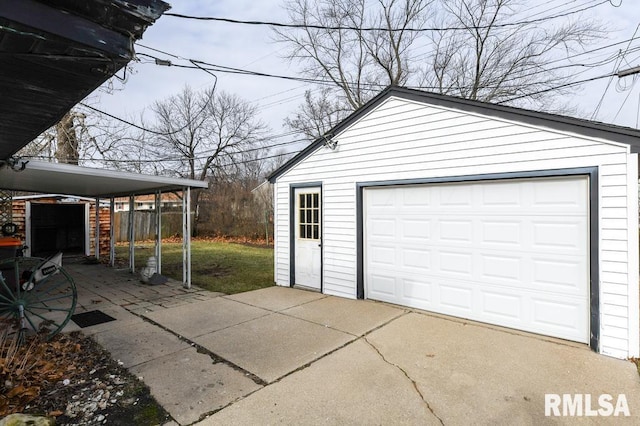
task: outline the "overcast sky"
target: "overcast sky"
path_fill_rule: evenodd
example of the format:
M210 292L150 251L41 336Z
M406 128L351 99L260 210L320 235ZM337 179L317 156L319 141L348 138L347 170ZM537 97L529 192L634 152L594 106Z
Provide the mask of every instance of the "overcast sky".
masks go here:
M298 75L296 64L291 64L282 58L284 46L273 42L272 32L269 27L232 24L210 21L195 21L163 16L152 26L148 28L139 44L166 51L184 58L200 60L216 64L273 74ZM178 93L186 83L196 89L213 85L214 78L203 71L159 66L149 63L133 63L134 74L128 75L125 85L117 84L119 89L110 94L100 92L91 102L94 106L120 117L132 119L156 100L161 100ZM261 119L269 124L274 134L286 133L282 121L301 101L304 90L313 87L304 83L263 77L218 73L217 89L233 93L259 106ZM287 21L286 13L281 9L282 0L226 0L170 1L172 7L171 12L193 15L264 21ZM604 101L596 120L636 128L640 101L640 84L634 84L640 78L640 74L620 81L613 79L604 97ZM610 29L609 38L602 41L602 46L631 38L640 22L640 8L636 0L611 0L617 7L608 2L585 13L585 17L599 17ZM571 101L590 117L605 92L608 78L587 84ZM591 4L599 2L583 0L529 0L529 4ZM608 74L614 71L611 64L581 75L579 79ZM640 51L628 55L622 69L640 65ZM186 63L137 45L136 51L168 58L177 63ZM606 51L613 54L628 47L623 45ZM640 39L632 41L631 48L640 47Z

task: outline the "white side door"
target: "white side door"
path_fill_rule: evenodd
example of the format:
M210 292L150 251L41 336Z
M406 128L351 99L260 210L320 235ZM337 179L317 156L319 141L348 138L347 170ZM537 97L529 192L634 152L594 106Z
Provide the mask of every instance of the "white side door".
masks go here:
M314 289L321 290L321 237L322 233L321 224L321 187L311 187L309 188L296 188L294 192L295 204L294 219L295 245L295 285Z

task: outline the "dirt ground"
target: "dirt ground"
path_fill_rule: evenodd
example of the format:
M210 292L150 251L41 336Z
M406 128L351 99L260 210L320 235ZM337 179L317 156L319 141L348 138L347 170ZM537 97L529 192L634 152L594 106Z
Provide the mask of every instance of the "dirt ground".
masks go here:
M56 425L158 425L172 419L150 394L148 387L111 358L110 354L91 339L78 332L58 335L48 342L26 343L12 350L6 339L0 347L0 418L15 412L54 417Z

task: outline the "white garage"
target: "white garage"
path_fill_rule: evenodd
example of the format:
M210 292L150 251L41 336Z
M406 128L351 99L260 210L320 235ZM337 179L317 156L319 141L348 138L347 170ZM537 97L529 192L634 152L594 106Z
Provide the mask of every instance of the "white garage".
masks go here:
M365 298L373 299L587 343L589 339L589 297L588 178L582 177L531 179L408 186L372 187L364 190L365 240Z
M625 128L391 86L279 168L269 178L275 190L275 281L278 285L304 288L342 297L369 299L587 344L595 351L622 359L640 355L638 220L638 152L640 148L640 130Z

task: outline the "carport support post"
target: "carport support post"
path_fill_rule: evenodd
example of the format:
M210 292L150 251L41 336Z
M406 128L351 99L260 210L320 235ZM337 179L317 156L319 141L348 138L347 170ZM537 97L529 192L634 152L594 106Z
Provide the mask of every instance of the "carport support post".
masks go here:
M115 201L114 197L110 197L109 216L110 216L109 220L110 226L110 240L109 263L111 267L115 267Z
M95 256L96 260L99 260L100 252L99 254L100 248L100 217L99 213L100 207L100 198L96 196L95 203L95 223L94 242L95 246L94 247Z
M184 187L183 190L183 261L183 286L188 289L191 288L191 213L191 204L190 187Z
M155 195L155 214L156 212L155 221L156 242L155 245L156 269L156 273L161 274L161 254L162 238L161 231L162 233L161 222L161 191L157 191Z
M135 238L134 215L134 209L135 205L134 200L134 195L129 196L129 216L128 226L129 248L129 268L131 273L135 273Z

